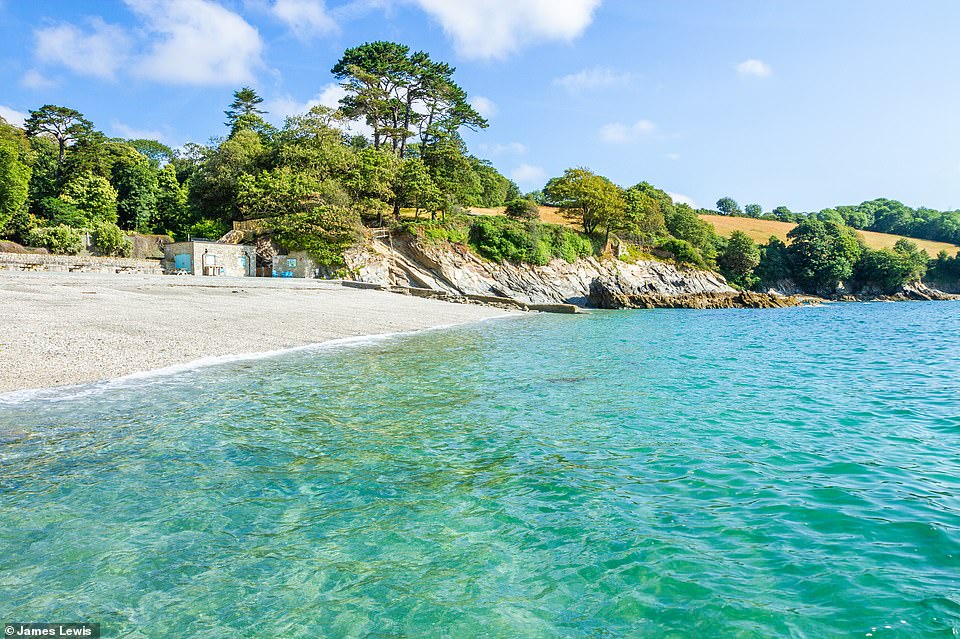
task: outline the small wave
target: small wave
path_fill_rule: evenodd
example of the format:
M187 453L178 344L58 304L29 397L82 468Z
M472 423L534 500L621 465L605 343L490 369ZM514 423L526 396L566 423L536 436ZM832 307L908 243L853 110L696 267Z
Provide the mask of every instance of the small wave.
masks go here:
M356 347L400 337L405 337L432 331L443 330L465 325L460 323L438 325L420 329L344 337L297 346L266 351L241 353L204 357L191 361L143 371L139 371L118 377L98 381L47 388L24 389L0 394L0 406L12 406L35 401L57 402L70 401L103 394L139 385L144 382L206 368L240 362L263 360L300 352L314 352L341 347ZM506 315L479 319L476 323L523 316Z

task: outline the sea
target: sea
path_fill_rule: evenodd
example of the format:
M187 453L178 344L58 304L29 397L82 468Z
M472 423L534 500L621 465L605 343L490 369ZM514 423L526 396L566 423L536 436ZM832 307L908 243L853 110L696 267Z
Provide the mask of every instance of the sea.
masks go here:
M775 310L668 310L600 311L574 316L538 314L425 332L374 338L64 389L0 396L0 622L99 622L103 637L220 639L224 637L421 638L956 637L960 632L960 302L831 304Z

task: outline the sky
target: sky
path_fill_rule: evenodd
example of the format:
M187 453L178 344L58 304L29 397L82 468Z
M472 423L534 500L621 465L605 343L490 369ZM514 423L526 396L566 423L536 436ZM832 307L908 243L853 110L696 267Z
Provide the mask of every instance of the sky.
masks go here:
M491 126L464 136L472 153L488 160L527 191L570 168L583 165L625 187L646 180L682 200L710 208L723 195L770 210L780 204L800 212L883 197L940 209L960 209L960 1L803 0L381 0L0 0L0 115L12 123L45 103L76 108L108 136L156 138L172 147L225 135L224 114L234 91L249 84L265 99L267 118L277 123L318 103L334 106L342 93L329 71L345 49L374 39L400 42L457 66L456 79Z

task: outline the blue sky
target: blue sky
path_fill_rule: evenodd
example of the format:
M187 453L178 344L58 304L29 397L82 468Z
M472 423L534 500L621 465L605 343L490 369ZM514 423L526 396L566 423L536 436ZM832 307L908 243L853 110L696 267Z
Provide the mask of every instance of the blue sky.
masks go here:
M903 1L665 0L247 0L0 0L0 114L11 120L47 102L77 108L109 135L158 138L174 146L223 134L223 112L237 87L250 84L260 92L276 122L317 102L335 104L339 90L328 72L345 48L378 38L402 42L458 66L456 78L491 122L488 130L465 136L472 151L530 190L571 166L587 166L626 187L643 179L705 207L726 195L770 209L783 203L794 210L812 210L884 196L942 209L960 209L960 3L950 0Z

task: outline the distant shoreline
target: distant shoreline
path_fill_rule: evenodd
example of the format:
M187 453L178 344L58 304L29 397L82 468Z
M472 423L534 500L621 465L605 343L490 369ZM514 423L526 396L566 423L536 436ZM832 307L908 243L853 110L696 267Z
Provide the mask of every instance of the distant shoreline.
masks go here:
M215 285L207 278L176 278L167 276L37 272L0 274L0 353L0 398L11 392L97 382L179 365L202 365L204 359L248 356L315 345L336 340L416 331L514 315L500 309L476 305L459 304L375 291L363 291L314 280L258 280L254 278L218 278Z

